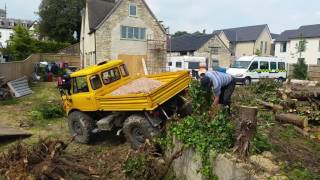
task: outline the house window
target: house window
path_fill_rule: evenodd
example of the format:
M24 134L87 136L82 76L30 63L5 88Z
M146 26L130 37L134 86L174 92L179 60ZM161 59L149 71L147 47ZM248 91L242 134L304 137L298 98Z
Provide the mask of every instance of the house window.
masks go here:
M168 66L172 66L172 62L168 62Z
M320 41L319 39L318 50L320 53Z
M129 15L132 16L137 16L137 6L134 4L130 4L129 7Z
M264 53L267 54L267 50L268 44L269 43L265 42Z
M263 51L263 41L261 41L260 44L260 53L264 52Z
M287 42L282 42L280 45L280 52L287 52Z
M182 62L176 62L176 68L182 68Z
M261 61L260 64L260 69L263 70L269 70L269 62L265 61Z
M180 56L186 56L187 54L187 52L180 52Z
M317 61L317 65L320 65L320 58L318 58Z
M121 26L121 39L138 40L145 40L146 34L146 28L133 27L125 26Z

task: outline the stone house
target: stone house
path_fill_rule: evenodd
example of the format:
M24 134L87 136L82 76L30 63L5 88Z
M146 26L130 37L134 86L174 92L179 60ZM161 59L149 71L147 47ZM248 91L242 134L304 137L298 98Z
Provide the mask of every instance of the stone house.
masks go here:
M166 32L144 0L118 0L114 1L90 0L86 0L86 7L82 13L82 22L80 48L82 67L93 65L111 59L121 59L125 61L130 71L134 73L141 72L142 64L142 60L145 60L145 63L149 71L155 66L160 68L165 65L166 49Z
M172 57L179 56L186 56L205 57L207 62L208 68L211 69L215 66L225 67L229 67L231 62L231 53L220 38L220 37L215 34L208 34L204 35L187 35L170 39L168 42L168 56Z
M242 56L248 56L258 54L262 56L271 56L272 38L268 25L264 24L265 25L248 26L214 31L214 34L217 34L224 43L230 50L235 58L238 58Z
M285 58L287 62L292 64L297 62L299 58L304 59L308 65L320 65L320 23L315 25L311 25L301 26L300 28L292 30L287 30L281 33L279 37L275 40L276 45L275 46L275 56ZM297 47L302 39L304 39L306 43L305 48L303 52L301 52L301 57L298 51Z

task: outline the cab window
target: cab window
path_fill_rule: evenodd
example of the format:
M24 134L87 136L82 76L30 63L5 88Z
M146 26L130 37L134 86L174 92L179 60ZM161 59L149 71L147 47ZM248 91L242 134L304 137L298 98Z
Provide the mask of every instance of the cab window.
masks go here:
M125 77L129 76L129 73L125 65L121 65L120 68L121 74L124 78Z
M285 70L285 63L283 62L278 62L278 69L281 70Z
M258 68L258 63L259 62L256 61L252 62L252 63L249 69L251 71L259 69Z
M122 78L121 77L119 70L117 69L119 68L113 68L113 69L106 71L102 73L102 78L103 82L105 85L110 84Z
M90 81L92 89L95 90L96 90L102 87L102 84L99 76L97 75L90 77Z
M269 62L265 61L261 61L260 64L260 69L263 70L269 70Z
M270 62L270 66L271 70L276 70L277 68L277 62Z
M74 94L78 93L89 92L88 84L87 83L86 76L80 76L82 77L77 77L73 79L73 92Z

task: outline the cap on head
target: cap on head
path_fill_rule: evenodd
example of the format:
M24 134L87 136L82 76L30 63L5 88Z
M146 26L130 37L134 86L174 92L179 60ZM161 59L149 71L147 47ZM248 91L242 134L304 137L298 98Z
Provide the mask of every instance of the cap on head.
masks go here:
M200 81L201 85L201 87L206 88L204 89L208 89L212 88L212 84L213 86L211 79L207 76L203 76L205 77L202 77Z

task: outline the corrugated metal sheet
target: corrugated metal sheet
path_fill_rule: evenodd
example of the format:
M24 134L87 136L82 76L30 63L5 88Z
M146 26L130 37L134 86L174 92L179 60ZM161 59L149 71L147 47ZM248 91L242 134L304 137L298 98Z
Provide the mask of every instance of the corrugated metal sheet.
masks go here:
M10 89L14 95L14 96L18 98L24 96L28 95L33 93L33 92L30 88L28 84L28 82L27 77L23 77L18 79L17 79L13 81L11 81L7 83Z

